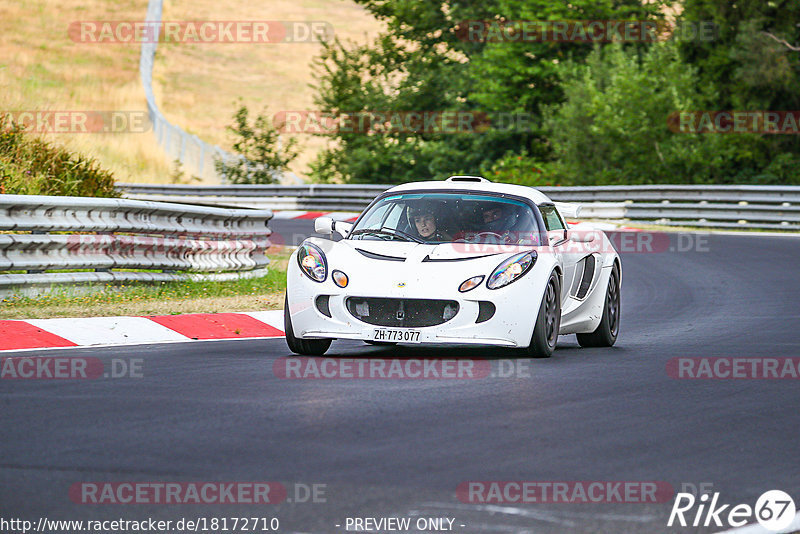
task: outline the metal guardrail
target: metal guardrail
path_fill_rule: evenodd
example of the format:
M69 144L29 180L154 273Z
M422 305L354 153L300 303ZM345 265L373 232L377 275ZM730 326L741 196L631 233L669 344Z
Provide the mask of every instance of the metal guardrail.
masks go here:
M716 228L740 228L800 230L800 186L704 185L638 185L634 186L603 186L543 187L537 188L556 201L583 203L582 217L617 220L629 222ZM301 186L255 185L199 186L132 184L117 184L127 197L133 198L213 205L291 210L332 211L362 211L373 198L392 186L386 185L358 185L312 184Z
M569 200L590 207L593 202L623 202L621 218L627 222L677 226L686 226L728 229L747 229L800 230L800 186L707 185L703 186L687 185L642 185L636 186L550 187L544 187L539 189L555 200Z
M209 186L130 184L118 184L118 188L129 198L172 201L200 205L218 205L264 209L330 211L361 211L378 195L390 187L389 185L353 185L311 184L299 186L265 185L241 185Z
M138 281L167 281L187 279L214 280L262 276L270 262L265 253L270 246L268 221L273 217L270 210L244 210L120 199L18 195L0 195L0 292L7 292L14 288L67 283ZM47 272L56 270L77 272Z

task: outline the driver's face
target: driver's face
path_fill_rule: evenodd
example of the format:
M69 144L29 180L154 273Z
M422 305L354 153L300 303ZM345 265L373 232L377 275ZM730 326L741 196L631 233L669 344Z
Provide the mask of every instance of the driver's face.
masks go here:
M430 236L435 232L436 228L435 217L431 214L425 214L414 217L414 223L418 233L422 237L426 238Z
M493 208L483 211L483 217L484 223L489 223L499 219L502 217L502 208Z

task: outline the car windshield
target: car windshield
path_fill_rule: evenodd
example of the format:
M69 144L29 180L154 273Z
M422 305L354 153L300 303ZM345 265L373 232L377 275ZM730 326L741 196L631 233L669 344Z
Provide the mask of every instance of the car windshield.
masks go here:
M349 238L364 240L389 240L412 241L422 243L440 243L457 242L511 244L536 246L540 244L540 228L532 207L521 200L478 193L416 193L390 195L373 204L364 214L351 231Z

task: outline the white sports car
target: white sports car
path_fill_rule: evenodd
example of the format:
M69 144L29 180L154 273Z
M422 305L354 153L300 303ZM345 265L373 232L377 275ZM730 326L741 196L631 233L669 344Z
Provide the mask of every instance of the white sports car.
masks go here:
M584 222L568 228L563 216L575 217L578 206L554 203L542 193L529 187L491 182L481 177L455 176L443 181L409 183L389 189L374 200L352 225L324 217L315 220L316 232L328 235L338 233L343 239L309 238L291 255L287 273L287 291L284 313L286 340L292 352L307 355L323 355L334 339L354 339L373 344L417 343L434 344L475 344L518 348L535 357L550 357L560 335L575 333L581 346L612 346L616 341L620 319L621 266L619 256L605 233Z

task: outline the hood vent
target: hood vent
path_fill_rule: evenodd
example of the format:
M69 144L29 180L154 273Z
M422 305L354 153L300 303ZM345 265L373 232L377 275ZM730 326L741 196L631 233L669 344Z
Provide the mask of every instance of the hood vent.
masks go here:
M477 256L460 257L444 258L431 258L428 254L423 258L422 262L452 262L472 260L492 256L499 254L500 253L493 253Z
M390 261L395 261L404 262L405 258L401 257L391 256L379 254L358 248L354 247L356 251L368 258L377 260Z

